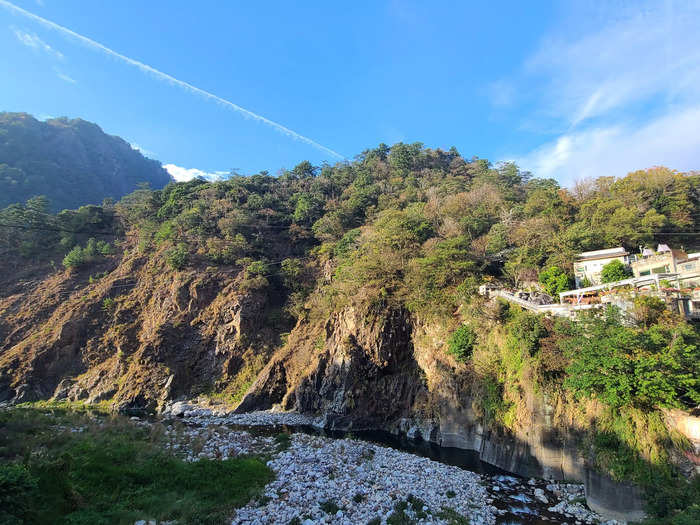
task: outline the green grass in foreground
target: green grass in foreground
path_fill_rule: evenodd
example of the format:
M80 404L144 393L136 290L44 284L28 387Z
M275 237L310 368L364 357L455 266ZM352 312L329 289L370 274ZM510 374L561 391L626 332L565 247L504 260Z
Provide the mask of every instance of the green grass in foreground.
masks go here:
M85 411L80 413L44 405L43 407L24 407L0 411L0 524L24 524L54 523L61 524L131 524L138 519L177 520L179 524L192 523L210 524L227 522L236 508L246 504L274 475L261 460L256 458L229 459L224 461L201 460L194 463L187 463L161 448L162 428L136 426L124 417L103 415L98 418ZM70 431L80 427L82 432Z

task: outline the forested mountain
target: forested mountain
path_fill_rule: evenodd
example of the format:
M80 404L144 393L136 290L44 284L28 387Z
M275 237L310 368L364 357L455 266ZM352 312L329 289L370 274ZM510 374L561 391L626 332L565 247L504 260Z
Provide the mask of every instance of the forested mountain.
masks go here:
M539 179L511 164L500 164L409 143L366 150L355 161L315 167L306 161L274 178L266 172L215 182L172 183L160 190L139 189L113 204L47 214L46 203L38 198L0 210L0 260L0 400L28 401L47 398L111 402L119 410L157 409L174 399L204 395L250 409L281 407L321 415L330 428L379 428L398 433L411 428L446 446L476 447L498 466L525 465L522 474L583 480L587 469L646 487L654 515L671 516L700 495L682 479L688 467L687 446L665 427L663 410L692 410L700 401L700 336L696 325L648 304L635 324L622 324L614 311L576 323L542 317L478 296L480 283L497 280L515 285L558 271L571 279L576 252L622 245L631 250L661 242L697 250L700 213L700 175L656 167L619 178L602 177L565 189L552 179Z
M146 158L121 138L105 134L98 125L78 119L57 118L42 122L25 113L0 113L0 208L16 203L23 202L34 196L43 195L49 199L51 209L55 211L74 208L87 204L100 204L106 198L118 199L135 190L140 183L148 183L154 188L160 188L172 179L157 161Z

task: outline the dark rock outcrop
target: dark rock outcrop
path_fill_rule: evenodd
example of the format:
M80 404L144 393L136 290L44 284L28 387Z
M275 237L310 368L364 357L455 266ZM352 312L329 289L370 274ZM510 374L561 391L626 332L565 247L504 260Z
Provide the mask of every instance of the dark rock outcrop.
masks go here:
M525 398L530 419L515 432L488 426L473 408L472 394L456 378L452 371L433 359L429 349L416 344L421 327L406 311L399 309L375 313L352 306L331 316L316 339L305 332L309 327L298 326L287 348L276 355L254 383L237 411L268 409L277 404L285 408L322 416L325 428L340 430L382 430L431 441L441 446L477 451L482 461L523 476L586 482L590 502L605 515L622 519L637 519L643 511L643 500L637 487L618 483L588 468L581 453L579 431L554 417L555 408L549 404L545 396L528 393Z

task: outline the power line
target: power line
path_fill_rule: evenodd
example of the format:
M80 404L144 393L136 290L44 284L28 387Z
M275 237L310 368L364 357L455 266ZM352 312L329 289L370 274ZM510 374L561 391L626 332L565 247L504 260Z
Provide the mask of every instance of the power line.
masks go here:
M114 232L92 231L79 231L67 229L36 226L30 226L18 224L14 224L4 223L0 222L0 227L23 229L24 230L49 231L56 232L62 232L78 234L85 234L104 235L113 236L118 235Z

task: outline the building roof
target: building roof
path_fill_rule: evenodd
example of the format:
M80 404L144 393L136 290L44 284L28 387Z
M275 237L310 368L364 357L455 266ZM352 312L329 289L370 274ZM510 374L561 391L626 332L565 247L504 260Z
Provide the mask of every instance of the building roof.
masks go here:
M664 252L671 252L671 250L668 245L664 244L659 244L657 248L657 252L659 253Z
M616 257L625 256L629 253L622 247L600 250L578 253L578 261L599 259Z

